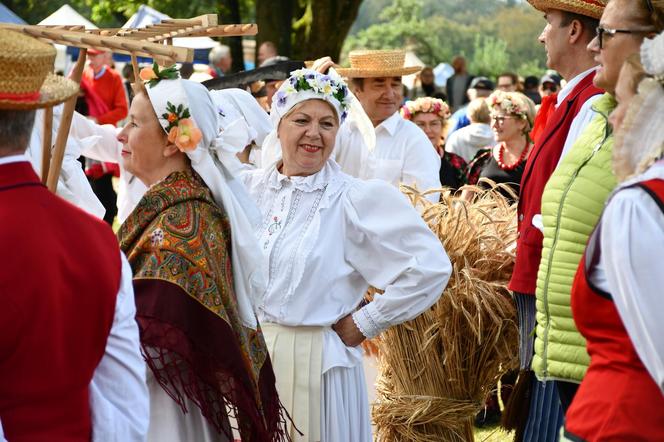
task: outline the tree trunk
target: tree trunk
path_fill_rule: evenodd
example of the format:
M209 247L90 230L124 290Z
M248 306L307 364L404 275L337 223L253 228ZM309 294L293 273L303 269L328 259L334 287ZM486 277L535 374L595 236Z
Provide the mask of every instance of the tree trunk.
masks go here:
M218 0L220 19L220 23L227 24L235 24L242 23L241 17L239 0ZM242 42L242 37L231 37L223 39L223 42L230 47L232 59L232 72L237 72L245 70L243 49Z
M292 25L294 4L297 0L256 0L255 4L256 12L256 21L258 25L258 33L256 39L256 55L261 44L266 41L271 41L276 45L279 55L291 57L291 32L290 30Z
M278 0L256 0L256 14L259 30L257 45L265 41L271 41L276 44L280 55L285 55L297 60L311 60L324 56L331 56L334 60L338 60L344 40L357 16L362 0Z

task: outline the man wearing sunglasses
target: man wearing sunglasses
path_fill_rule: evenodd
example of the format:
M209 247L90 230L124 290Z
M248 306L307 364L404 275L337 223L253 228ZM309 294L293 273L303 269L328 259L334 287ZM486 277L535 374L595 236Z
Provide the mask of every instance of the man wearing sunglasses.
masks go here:
M596 224L608 196L617 183L612 171L613 134L607 117L616 105L613 96L620 69L627 57L638 52L645 37L653 37L664 29L664 0L610 0L602 13L594 38L586 47L599 67L593 81L596 87L606 90L605 94L593 103L594 117L559 163L548 182L542 196L542 221L544 232L544 244L537 280L537 327L533 367L538 377L545 379L554 379L563 406L566 410L572 404L566 415L566 429L574 406L572 400L590 362L584 338L578 331L572 318L570 301L572 284L589 236ZM577 415L573 427L575 434L586 434L587 426L594 420Z
M539 228L541 224L541 199L545 185L557 165L565 146L569 146L592 118L591 102L603 92L592 85L592 81L595 74L596 63L585 47L592 39L606 0L528 0L534 7L543 13L546 24L539 38L544 45L547 56L547 67L557 71L567 82L564 88L543 101L536 125L538 129L533 150L529 156L522 177L518 210L519 237L517 243L516 261L509 287L514 293L519 319L521 334L520 346L521 382L531 382L531 388L529 414L527 420L522 418L517 421L526 422L524 427L516 430L523 432L523 441L557 441L558 430L562 424L562 413L554 382L541 382L528 374L533 356L533 331L535 327L537 275L541 256L543 235ZM565 358L555 351L553 369L565 372ZM528 399L513 395L508 406L508 415L512 405ZM541 381L549 380L548 371L535 370Z

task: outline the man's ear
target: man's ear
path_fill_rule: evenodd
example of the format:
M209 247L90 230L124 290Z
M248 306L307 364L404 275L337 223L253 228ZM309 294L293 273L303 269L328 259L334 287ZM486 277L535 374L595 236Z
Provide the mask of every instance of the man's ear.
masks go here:
M363 89L365 88L358 86L360 85L353 85L352 92L359 100L363 93Z
M584 30L582 23L578 20L573 20L570 24L568 34L569 32L569 43L574 44L578 42L581 38L583 34Z

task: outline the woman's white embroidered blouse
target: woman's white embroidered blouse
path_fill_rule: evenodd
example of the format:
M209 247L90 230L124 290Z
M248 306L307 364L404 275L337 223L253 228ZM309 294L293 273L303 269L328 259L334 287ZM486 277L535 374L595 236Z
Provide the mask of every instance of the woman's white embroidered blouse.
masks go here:
M406 198L389 184L376 180L362 181L343 173L333 160L328 160L321 172L305 177L288 177L280 174L275 165L267 169L250 171L244 175L244 180L263 217L263 223L254 230L263 254L263 265L269 280L267 289L258 306L259 321L277 323L289 326L325 326L323 372L335 366L351 367L362 361L362 354L359 348L346 347L330 326L349 313L362 333L370 339L390 326L412 319L430 306L439 298L451 274L451 264L441 244ZM358 310L369 284L386 291L370 303Z

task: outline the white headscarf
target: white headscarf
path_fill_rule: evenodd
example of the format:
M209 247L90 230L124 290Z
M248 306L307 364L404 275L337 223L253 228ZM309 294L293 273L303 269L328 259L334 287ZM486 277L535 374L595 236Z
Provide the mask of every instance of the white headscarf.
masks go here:
M337 115L340 124L344 123L350 108L352 97L345 82L332 70L328 76L311 69L300 69L292 72L290 77L284 81L273 97L270 115L273 129L263 142L261 164L263 168L268 167L281 158L281 146L277 132L281 118L289 113L293 107L304 101L314 99L323 100L331 104Z
M214 102L218 105L220 112L229 117L233 115L241 116L246 122L250 131L250 135L251 141L255 142L259 147L263 144L265 138L271 131L273 127L270 121L269 116L252 95L244 90L236 88L229 88L231 89L214 90L210 92Z
M253 234L254 228L260 221L260 213L240 181L235 178L234 171L241 170L241 164L236 155L247 145L236 140L248 138L246 126L238 119L228 121L225 128L217 107L207 89L199 83L178 78L161 80L152 87L146 83L146 90L161 125L166 130L170 123L163 116L169 103L175 106L181 105L188 109L195 124L202 133L202 138L193 150L186 151L193 169L199 174L209 188L216 203L226 211L231 227L231 237L232 265L235 291L237 298L240 318L246 326L256 328L257 323L253 307L266 288L266 279L260 266L262 255L257 242Z
M619 181L623 181L631 177L642 173L664 155L664 124L662 124L662 115L664 115L664 34L661 33L653 39L645 39L641 47L641 58L644 69L651 77L645 79L638 85L638 94L633 98L622 126L617 132L614 149L614 170Z

